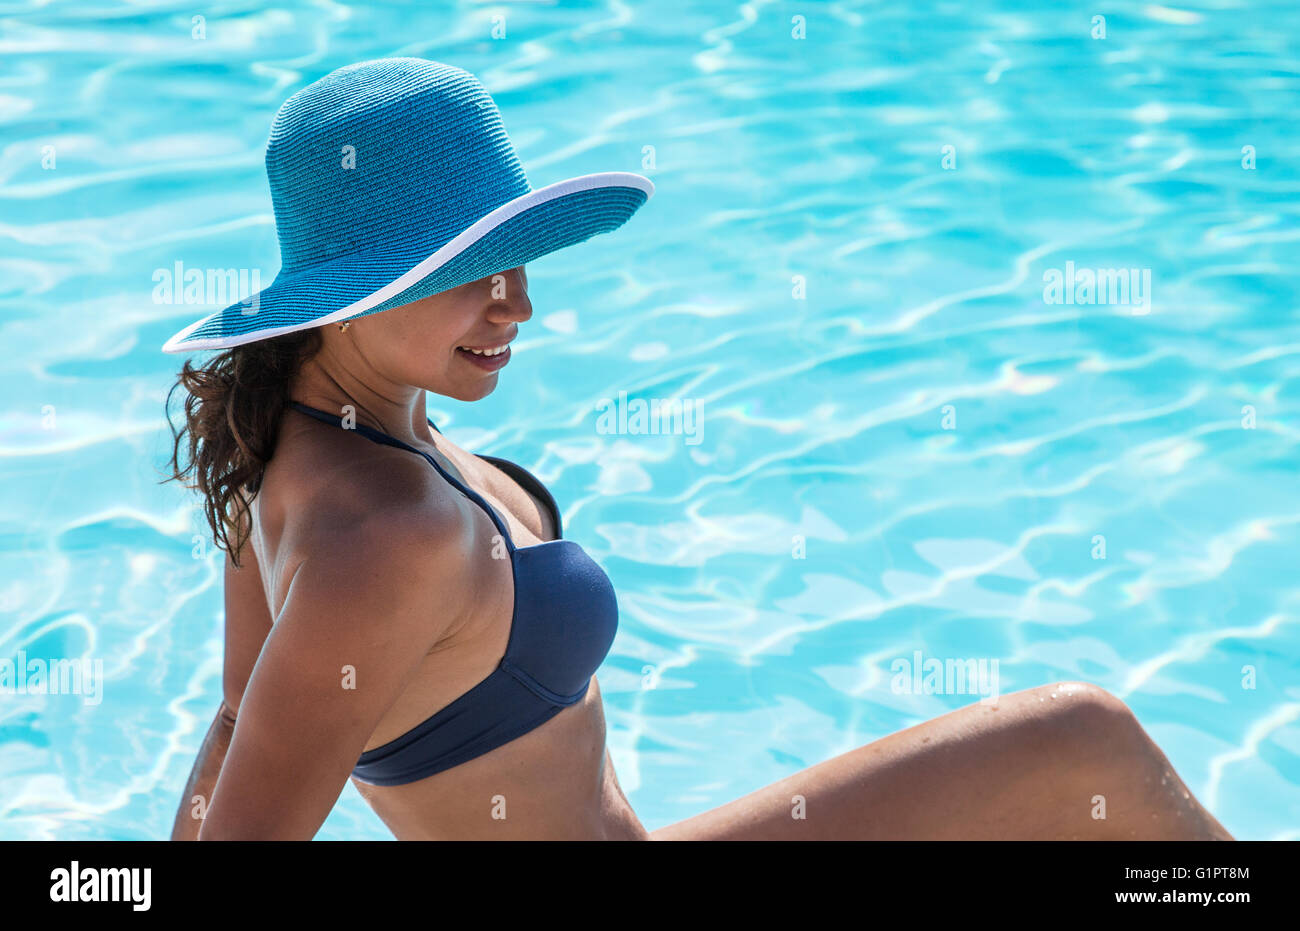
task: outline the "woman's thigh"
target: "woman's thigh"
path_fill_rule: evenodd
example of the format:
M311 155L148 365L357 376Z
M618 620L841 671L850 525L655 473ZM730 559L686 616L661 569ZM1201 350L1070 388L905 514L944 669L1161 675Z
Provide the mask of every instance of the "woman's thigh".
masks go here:
M995 705L973 704L830 759L713 810L650 833L654 840L1040 839L1231 838L1195 800L1123 702L1098 687L1070 681L1003 695Z

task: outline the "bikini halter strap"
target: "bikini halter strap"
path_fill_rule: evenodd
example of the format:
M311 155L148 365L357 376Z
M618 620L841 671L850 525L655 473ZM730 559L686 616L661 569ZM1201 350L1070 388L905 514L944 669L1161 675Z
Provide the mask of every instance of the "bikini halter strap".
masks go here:
M320 421L348 430L357 432L375 442L413 452L425 458L445 480L484 510L497 528L511 551L516 548L504 522L487 501L452 475L431 455L383 432L357 422L350 426L345 424L343 418L291 400L289 406ZM430 419L429 425L436 431L442 433Z

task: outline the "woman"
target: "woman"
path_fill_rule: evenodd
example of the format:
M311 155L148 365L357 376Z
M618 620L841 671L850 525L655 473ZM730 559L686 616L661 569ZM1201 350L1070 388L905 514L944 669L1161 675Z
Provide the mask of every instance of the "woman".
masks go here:
M172 834L177 839L305 839L314 836L349 778L399 839L1224 838L1230 836L1196 801L1120 700L1081 682L1045 686L953 712L817 765L720 808L651 833L639 821L619 787L608 752L596 671L616 634L617 606L608 578L574 541L563 540L559 509L545 488L520 466L465 452L440 434L425 415L425 391L472 402L494 391L520 326L531 318L525 263L623 224L654 192L649 180L620 171L584 176L534 191L528 186L491 98L472 75L432 61L388 59L341 68L290 98L276 116L266 154L284 267L271 288L181 330L165 350L220 349L202 368L184 367L186 423L175 437L174 474L199 488L217 544L227 551L224 698L193 770Z

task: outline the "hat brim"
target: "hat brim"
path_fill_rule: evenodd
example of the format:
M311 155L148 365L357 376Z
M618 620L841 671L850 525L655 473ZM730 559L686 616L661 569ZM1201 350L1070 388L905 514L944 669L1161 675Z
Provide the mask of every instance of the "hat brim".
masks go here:
M631 172L604 172L568 179L527 193L490 212L431 254L416 236L413 241L396 241L384 250L346 255L290 275L280 274L269 287L203 318L179 331L161 347L169 353L228 348L301 330L380 312L529 262L547 254L623 225L655 191L651 180Z

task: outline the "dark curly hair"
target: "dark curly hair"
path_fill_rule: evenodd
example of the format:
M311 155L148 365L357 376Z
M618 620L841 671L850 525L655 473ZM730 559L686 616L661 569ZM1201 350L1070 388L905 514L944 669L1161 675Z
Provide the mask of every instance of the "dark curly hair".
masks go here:
M223 350L197 368L187 358L166 399L167 421L174 437L168 481L177 480L202 494L204 511L216 546L227 551L235 567L251 529L250 506L259 489L265 466L272 456L291 383L304 361L314 356L322 344L319 329L313 328ZM185 388L184 423L178 430L171 418L171 399L178 388Z

